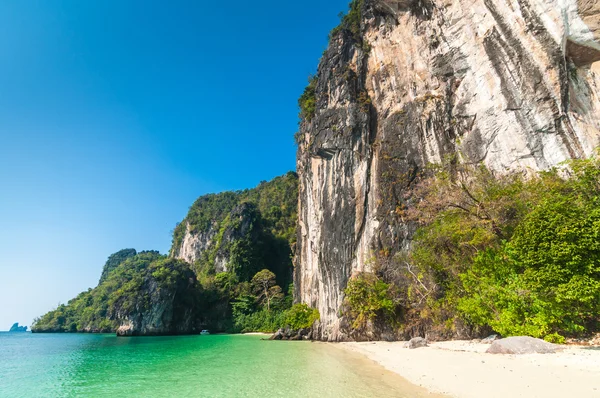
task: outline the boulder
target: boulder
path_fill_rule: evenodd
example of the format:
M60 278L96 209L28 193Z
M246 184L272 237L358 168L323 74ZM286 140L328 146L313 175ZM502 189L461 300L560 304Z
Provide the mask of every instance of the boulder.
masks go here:
M494 354L515 354L519 355L524 354L535 354L533 353L543 354L554 353L562 349L560 346L547 342L543 340L526 336L517 336L494 341L485 353Z
M270 340L281 340L283 339L285 335L285 331L281 328L275 332L269 339Z
M428 343L426 339L421 337L416 337L408 341L404 346L404 348L414 349L416 348L427 347Z

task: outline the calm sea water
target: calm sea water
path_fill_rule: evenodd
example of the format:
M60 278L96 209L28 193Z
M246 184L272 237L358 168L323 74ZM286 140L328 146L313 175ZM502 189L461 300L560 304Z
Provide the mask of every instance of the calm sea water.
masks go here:
M411 397L420 396L400 378L387 372L370 362L327 344L303 342L282 342L262 341L260 336L237 335L119 338L111 335L0 333L0 397L231 397Z

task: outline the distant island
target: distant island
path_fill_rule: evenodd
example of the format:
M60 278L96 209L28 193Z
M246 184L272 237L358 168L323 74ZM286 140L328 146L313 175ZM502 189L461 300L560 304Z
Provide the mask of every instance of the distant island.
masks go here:
M19 324L18 323L14 323L10 329L9 332L26 332L28 328L27 326L19 326Z

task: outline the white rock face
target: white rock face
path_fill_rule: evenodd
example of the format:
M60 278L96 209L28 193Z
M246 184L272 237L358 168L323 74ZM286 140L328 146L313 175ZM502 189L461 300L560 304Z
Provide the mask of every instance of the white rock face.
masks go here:
M172 256L176 258L181 259L191 264L198 260L203 253L210 248L217 233L216 228L211 228L207 231L201 231L195 234L191 232L189 223L186 224L186 232L180 247L172 253Z
M499 173L515 170L543 171L568 159L590 156L600 143L600 75L594 62L600 60L599 20L600 4L598 0L366 0L363 11L362 44L345 31L334 37L319 66L316 115L302 125L297 166L300 179L299 231L295 281L297 298L319 309L322 318L318 333L322 339L337 340L347 338L340 316L344 288L352 274L370 270L370 260L379 249L390 248L398 250L409 246L413 228L394 216L397 205L418 170L428 163L440 162L445 155L457 154L463 162L480 162Z

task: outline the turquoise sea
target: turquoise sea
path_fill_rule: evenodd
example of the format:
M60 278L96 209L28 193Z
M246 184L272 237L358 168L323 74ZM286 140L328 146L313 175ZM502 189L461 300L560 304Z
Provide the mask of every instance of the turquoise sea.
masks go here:
M0 398L25 397L321 397L419 397L420 393L402 379L367 360L329 344L304 342L263 341L259 335L227 335L118 338L112 335L0 333Z

